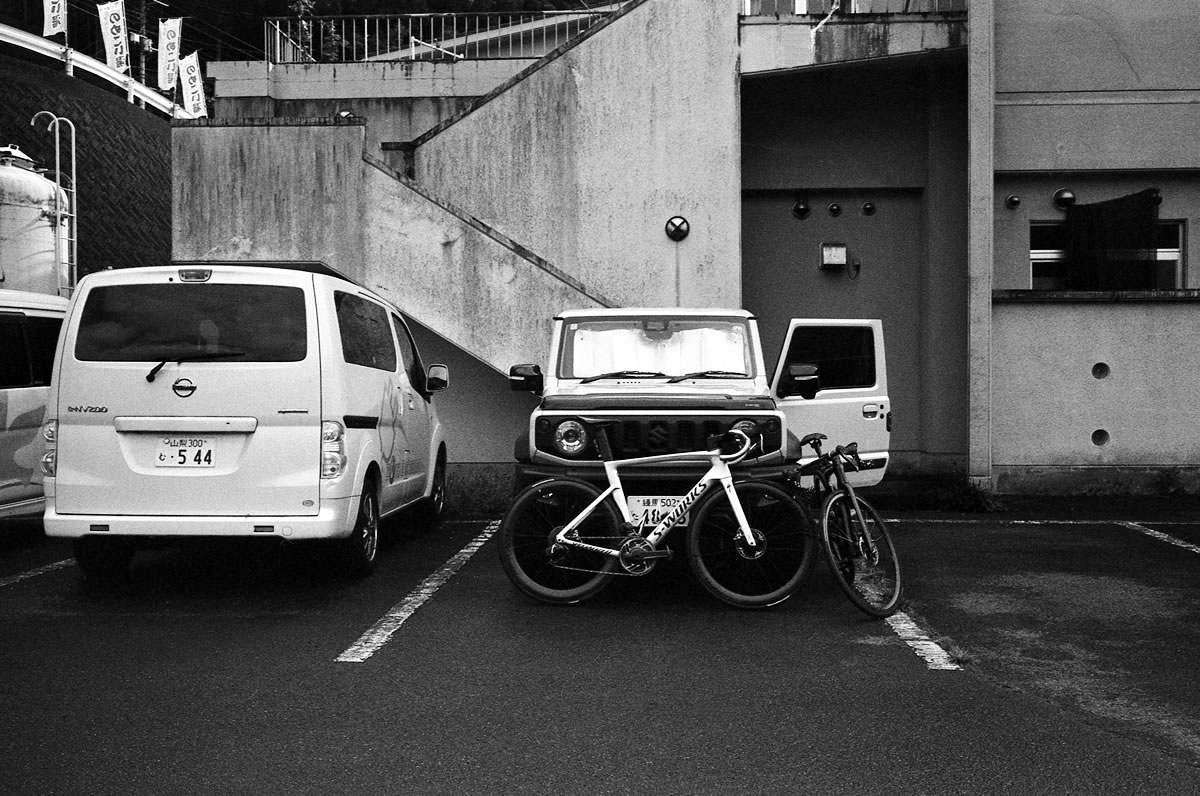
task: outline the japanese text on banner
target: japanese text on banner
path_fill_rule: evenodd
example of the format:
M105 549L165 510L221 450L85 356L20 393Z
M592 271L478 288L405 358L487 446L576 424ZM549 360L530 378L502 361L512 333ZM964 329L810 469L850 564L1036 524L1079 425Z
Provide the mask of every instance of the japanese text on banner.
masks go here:
M66 26L67 4L66 0L43 0L44 16L43 37L66 32Z
M105 47L107 64L116 71L128 73L130 64L126 18L123 0L114 0L114 2L100 4L97 8Z
M181 101L184 108L195 117L207 117L207 112L203 84L203 77L200 69L198 51L193 53L179 60L179 73L183 90Z
M157 79L157 87L162 90L168 91L173 89L178 78L179 62L179 52L182 18L177 18L159 20L158 70Z

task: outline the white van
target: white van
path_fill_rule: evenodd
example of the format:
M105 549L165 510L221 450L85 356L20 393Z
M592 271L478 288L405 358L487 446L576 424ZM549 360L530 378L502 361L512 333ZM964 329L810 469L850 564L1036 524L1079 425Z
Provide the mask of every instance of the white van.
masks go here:
M25 291L0 290L0 518L37 516L43 512L42 474L38 462L42 447L39 431L43 424L57 340L68 303L65 298Z
M44 427L45 529L49 536L74 538L76 561L88 575L109 576L126 570L138 544L151 539L197 537L274 537L284 540L335 540L341 562L353 575L369 574L376 561L380 518L416 504L435 519L445 500L446 445L432 396L448 384L445 365L424 367L402 314L385 300L320 263L236 263L178 263L172 266L119 269L88 275L80 281L69 308Z

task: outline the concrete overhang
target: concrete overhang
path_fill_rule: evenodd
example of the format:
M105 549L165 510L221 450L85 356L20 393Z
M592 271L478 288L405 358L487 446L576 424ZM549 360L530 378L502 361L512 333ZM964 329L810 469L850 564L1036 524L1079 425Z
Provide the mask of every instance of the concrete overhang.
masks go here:
M827 19L819 15L800 15L789 17L755 16L740 19L741 59L740 71L743 76L775 73L852 62L962 48L966 46L966 13L934 13L904 14L888 13L884 14L865 14Z

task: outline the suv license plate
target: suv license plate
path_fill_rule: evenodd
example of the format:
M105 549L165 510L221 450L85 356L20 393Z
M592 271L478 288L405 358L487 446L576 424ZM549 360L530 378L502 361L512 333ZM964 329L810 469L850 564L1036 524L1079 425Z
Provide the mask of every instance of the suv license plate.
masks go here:
M634 521L634 525L638 527L654 527L676 506L681 502L682 496L627 496L627 503ZM682 517L677 521L676 526L687 526L690 511L684 513Z
M213 439L208 438L181 437L166 437L159 440L155 464L160 467L214 467Z

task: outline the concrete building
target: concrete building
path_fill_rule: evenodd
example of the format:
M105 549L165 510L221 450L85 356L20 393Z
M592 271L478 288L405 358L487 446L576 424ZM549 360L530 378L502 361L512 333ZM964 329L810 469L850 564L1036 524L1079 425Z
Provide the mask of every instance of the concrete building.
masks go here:
M1002 492L1168 491L1199 486L1200 441L1183 418L1200 381L1193 327L1200 285L1188 265L1200 200L1195 179L1200 157L1191 135L1199 108L1192 59L1200 33L1200 9L1183 0L1134 5L1114 0L841 0L633 0L539 60L210 64L216 119L173 124L173 256L323 259L391 298L424 328L423 350L450 364L454 377L441 407L451 427L452 498L491 510L505 503L513 440L521 434L532 400L507 391L507 366L544 357L550 317L560 309L610 305L744 306L758 315L768 347L777 345L789 317L880 317L886 326L893 407L893 477L958 476ZM819 268L821 243L843 242L851 256L842 269ZM1096 282L1076 267L1085 260L1122 268L1123 279ZM692 234L676 243L663 230L673 215L688 218ZM1153 236L1132 251L1133 225ZM1129 196L1155 199L1126 213ZM1080 228L1102 231L1079 245Z

